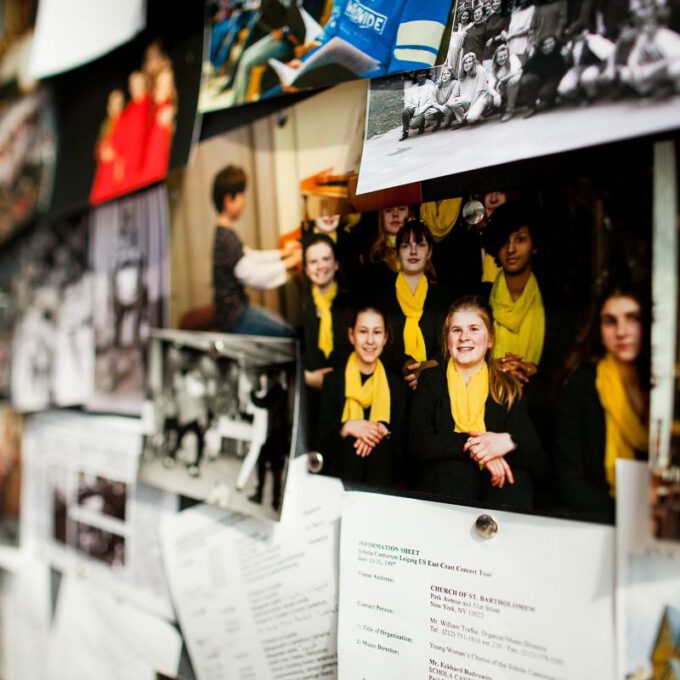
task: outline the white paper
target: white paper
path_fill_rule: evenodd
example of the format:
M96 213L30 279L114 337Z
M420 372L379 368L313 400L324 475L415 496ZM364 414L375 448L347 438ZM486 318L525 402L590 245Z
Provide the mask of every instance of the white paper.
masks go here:
M639 680L666 676L652 674L651 657L666 608L674 610L671 616L680 616L680 544L656 540L651 533L649 523L649 471L645 462L617 461L617 587L618 677Z
M157 671L172 676L176 675L182 646L181 636L173 626L139 610L104 590L96 590L82 579L68 575L63 579L59 590L53 635L48 656L48 680L155 680Z
M70 0L66 2L59 0L39 0L35 32L29 69L32 76L41 79L77 67L105 54L128 41L145 27L145 0Z
M24 500L21 533L22 545L45 553L57 568L67 571L75 570L92 581L114 590L123 598L133 598L139 604L167 618L172 618L173 614L162 565L159 534L162 517L176 513L178 503L176 495L137 485L136 480L142 439L139 421L135 419L93 416L70 412L51 412L30 418L24 428L24 482L22 490ZM125 497L116 504L111 500L112 488L123 491Z
M304 458L297 458L292 465L282 522L278 525L205 506L190 509L164 522L162 538L164 557L173 599L196 676L200 680L231 678L266 680L314 678L334 678L336 674L337 562L338 521L343 493L339 480L309 476L306 472Z
M3 573L2 578L2 642L4 661L3 680L14 680L41 679L45 677L50 630L50 581L48 564L25 554L20 567L14 574Z
M496 536L485 540L476 533L475 521L485 511L365 493L348 493L343 511L340 562L340 609L338 647L340 679L426 678L430 680L487 680L541 678L545 680L610 679L614 674L613 596L613 529L609 527L499 512L491 513L500 527Z
M346 41L336 36L321 46L305 60L298 69L294 69L275 59L268 59L269 63L276 72L284 86L294 85L298 79L318 68L327 65L335 64L354 73L359 76L375 69L380 65L377 61Z

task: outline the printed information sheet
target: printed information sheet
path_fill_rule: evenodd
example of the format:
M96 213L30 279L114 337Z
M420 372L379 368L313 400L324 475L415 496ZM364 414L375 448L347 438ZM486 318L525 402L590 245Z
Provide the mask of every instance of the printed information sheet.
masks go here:
M539 678L544 680L605 679L614 677L613 593L613 527L498 512L489 513L497 523L497 534L485 540L476 530L476 520L486 511L365 493L348 493L343 511L340 560L339 679L423 678L429 680L493 680Z
M339 519L343 492L341 483L337 480L307 475L303 457L294 460L289 479L282 523L278 524L207 506L189 509L165 521L162 537L163 551L172 596L197 680L214 680L231 677L247 680L335 679L337 670L336 638L337 628L337 560Z

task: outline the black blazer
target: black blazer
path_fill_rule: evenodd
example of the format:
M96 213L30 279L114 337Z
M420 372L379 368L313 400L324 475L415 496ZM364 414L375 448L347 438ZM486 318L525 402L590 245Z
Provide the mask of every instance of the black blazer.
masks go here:
M321 393L321 398L317 447L324 457L324 468L327 473L346 479L346 457L356 458L353 447L355 438L351 437L344 438L340 435L342 415L345 402L345 369L344 365L326 376ZM400 476L403 465L405 434L407 388L401 379L386 370L390 392L390 437L379 444L371 455L365 460L367 464L380 446L390 462L379 479L371 480L376 484L389 485Z
M458 461L473 461L463 448L469 434L454 432L455 425L451 412L446 375L446 365L422 372L412 403L410 426L410 452L425 479L433 475L447 475L448 464ZM547 461L539 438L522 399L517 400L509 410L497 403L489 395L485 407L485 424L488 432L509 432L518 448L504 458L513 469L524 470L534 479L540 478L547 471ZM451 475L451 495L456 496L455 476ZM440 479L436 487L442 489Z
M605 415L595 386L596 374L594 366L584 366L576 371L569 379L561 396L557 418L555 438L556 454L555 463L559 487L563 499L571 509L610 521L614 519L615 501L610 495L604 467L606 434Z

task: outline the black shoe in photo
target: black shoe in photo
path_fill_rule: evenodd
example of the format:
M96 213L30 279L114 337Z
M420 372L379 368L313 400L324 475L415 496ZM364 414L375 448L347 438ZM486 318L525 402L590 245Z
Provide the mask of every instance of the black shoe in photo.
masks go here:
M399 141L403 141L409 138L409 133L407 130L403 130L401 135L399 139Z
M248 497L248 500L253 503L260 504L262 503L262 492L257 490L254 494Z

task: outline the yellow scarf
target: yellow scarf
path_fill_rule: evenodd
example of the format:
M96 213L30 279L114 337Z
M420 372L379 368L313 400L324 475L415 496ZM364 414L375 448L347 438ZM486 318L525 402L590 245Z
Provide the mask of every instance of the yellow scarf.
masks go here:
M420 208L420 215L421 219L428 227L434 239L438 241L445 237L451 230L456 223L459 216L462 202L462 198L445 199L446 200L423 203Z
M497 265L494 258L489 254L485 252L483 260L482 281L484 283L494 283L496 278L501 270Z
M403 334L405 353L417 361L422 362L427 360L425 341L418 322L422 316L428 289L428 282L426 276L422 274L414 294L401 272L396 279L396 296L401 309L406 318Z
M362 384L361 375L358 364L358 359L354 351L348 359L345 370L345 403L342 418L343 423L349 420L364 420L364 410L370 406L369 421L390 423L390 392L386 372L380 360L378 360L373 374Z
M315 284L312 287L312 297L320 318L318 341L318 346L327 359L333 350L333 335L332 314L331 309L338 290L337 284L334 280L329 289L325 294L320 291Z
M605 474L610 487L610 492L613 497L616 491L615 464L617 458L635 459L635 451L648 451L648 429L641 421L631 404L626 393L618 363L608 354L596 364L596 388L600 402L605 412L606 439L605 448Z
M539 288L535 276L531 275L520 297L514 301L510 295L504 274L501 270L496 278L491 291L490 303L495 319L494 327L495 341L493 352L493 357L502 357L508 352L520 355L526 361L539 364L543 348L545 331L545 313Z
M331 232L327 232L322 230L315 226L313 229L313 234L319 234L324 235L330 238L333 242L337 244L338 238L337 228Z
M485 412L485 406L489 391L489 383L488 368L485 361L480 370L472 376L467 385L463 378L457 370L452 359L449 359L447 367L447 381L451 412L455 426L455 432L487 432L484 420Z

